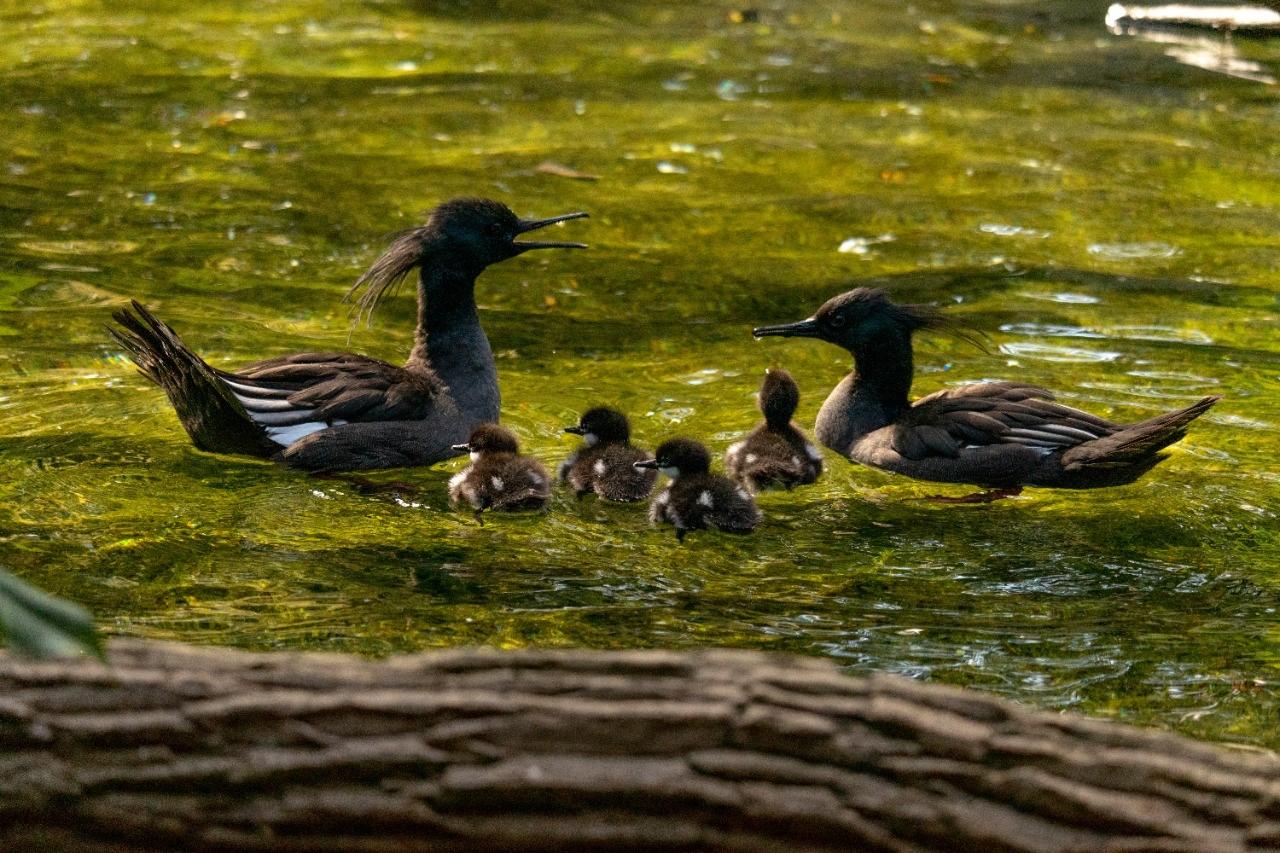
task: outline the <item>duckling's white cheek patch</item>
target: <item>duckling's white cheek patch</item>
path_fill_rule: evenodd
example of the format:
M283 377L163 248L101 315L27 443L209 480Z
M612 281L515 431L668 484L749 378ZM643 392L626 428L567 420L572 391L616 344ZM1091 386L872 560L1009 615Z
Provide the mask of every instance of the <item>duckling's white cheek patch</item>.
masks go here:
M676 478L680 472L678 468L668 466L660 468L661 473L670 478Z
M713 499L710 490L703 490L700 494L697 500L697 504L711 510L713 507Z
M604 476L607 472L608 469L606 463L602 459L595 462L592 469L597 476Z
M587 432L583 437L585 445L589 447L593 446L598 443L598 437L595 433Z
M815 446L809 443L806 443L805 448L806 454L814 461L822 461L822 454Z
M471 451L468 457L474 462L479 460L480 456L480 452Z

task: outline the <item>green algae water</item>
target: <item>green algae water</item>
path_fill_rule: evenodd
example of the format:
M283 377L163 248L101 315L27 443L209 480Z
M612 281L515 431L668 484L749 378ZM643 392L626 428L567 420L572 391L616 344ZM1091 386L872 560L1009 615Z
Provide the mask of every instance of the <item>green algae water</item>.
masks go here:
M108 633L250 647L343 650L375 655L442 646L745 647L827 656L856 673L879 669L990 690L1039 705L1170 727L1201 737L1279 746L1280 442L1280 241L1280 100L1267 75L1280 71L1280 44L1241 39L1219 45L1262 71L1245 80L1179 62L1167 45L1107 34L1101 5L1069 2L772 2L745 16L717 4L499 2L76 2L0 5L0 566L93 610ZM684 546L646 522L644 509L558 495L548 516L494 517L484 528L446 506L445 483L462 463L374 475L419 486L417 495L363 494L348 483L194 451L161 392L140 378L103 330L113 310L138 297L219 367L298 350L353 349L395 361L407 354L415 310L406 290L367 327L352 327L341 296L395 230L414 224L438 201L458 195L495 196L523 215L592 212L549 238L586 240L589 252L530 254L487 271L477 290L502 379L505 422L550 466L575 446L560 430L596 402L622 406L646 447L676 433L704 438L717 454L758 420L753 394L766 366L786 366L801 384L803 426L849 366L844 353L814 341L751 340L751 326L802 319L827 297L857 284L886 285L898 300L936 302L992 336L989 354L941 337L918 340L916 394L988 377L1044 384L1069 403L1117 420L1137 420L1211 393L1226 396L1157 469L1134 486L1091 492L1038 491L990 506L939 506L920 497L963 492L859 468L831 455L819 485L761 498L767 520L751 538L693 533Z

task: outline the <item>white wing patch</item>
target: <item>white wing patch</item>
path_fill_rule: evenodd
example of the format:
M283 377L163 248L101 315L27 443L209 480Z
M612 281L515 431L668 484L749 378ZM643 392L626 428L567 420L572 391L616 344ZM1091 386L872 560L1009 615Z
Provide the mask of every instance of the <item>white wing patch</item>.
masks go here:
M758 457L757 454L751 453L747 453L745 457L745 462L748 464L752 464L757 461Z
M739 486L736 490L737 495L742 499L749 501L750 499L750 494L746 490Z
M492 476L490 480L491 484L495 491L503 491L505 487L504 481L500 478L496 476Z
M711 492L708 490L703 490L697 499L697 504L709 509L713 509L713 500Z
M310 422L288 427L265 427L269 439L282 446L287 447L302 438L315 432L328 428L328 425L322 422Z
M287 447L310 434L328 429L332 426L340 426L347 422L342 420L336 420L331 423L321 422L308 422L285 427L263 426L270 440L282 446ZM250 412L251 417L255 414Z
M306 421L298 423L299 417L304 419L313 414L314 409L305 409L294 406L287 399L291 392L282 390L259 388L251 385L239 383L223 378L224 383L244 408L251 420L264 429L268 436L274 443L286 447L306 436L343 422Z
M592 469L596 476L603 476L607 473L608 467L603 459L599 459L593 464Z

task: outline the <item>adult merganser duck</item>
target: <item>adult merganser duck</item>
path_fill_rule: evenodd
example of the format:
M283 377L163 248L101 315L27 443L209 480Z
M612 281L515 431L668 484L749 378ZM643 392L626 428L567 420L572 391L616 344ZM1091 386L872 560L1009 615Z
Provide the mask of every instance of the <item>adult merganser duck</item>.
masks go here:
M1135 480L1167 456L1159 451L1184 437L1188 425L1218 401L1220 396L1208 396L1182 409L1133 424L1119 424L1055 402L1053 393L1028 383L1001 381L947 388L911 402L908 397L913 375L912 333L922 329L940 329L974 342L974 336L930 306L894 304L879 289L859 288L831 298L809 319L789 324L755 328L754 336L814 337L843 347L853 355L854 369L829 395L816 418L815 435L821 443L851 460L923 480L980 485L991 490L944 501L974 503L1016 495L1026 486L1081 489L1125 485Z
M538 220L522 220L499 201L457 198L435 207L425 225L402 233L351 289L362 312L370 313L416 267L420 268L416 340L404 367L350 352L300 353L268 359L234 371L214 369L186 345L173 330L137 302L113 315L120 328L110 332L131 354L141 374L164 389L194 444L202 450L271 458L308 471L329 472L432 464L455 455L454 445L465 440L477 424L498 420L500 397L494 359L479 318L474 295L475 280L486 267L536 248L586 248L581 243L517 241L519 235L588 214L574 213Z

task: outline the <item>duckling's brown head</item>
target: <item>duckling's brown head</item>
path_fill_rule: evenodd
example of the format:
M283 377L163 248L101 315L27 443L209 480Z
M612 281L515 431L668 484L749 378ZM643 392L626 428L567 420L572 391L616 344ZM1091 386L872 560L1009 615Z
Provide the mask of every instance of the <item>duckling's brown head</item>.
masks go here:
M470 452L474 457L488 453L508 453L515 454L519 452L518 439L512 431L496 424L482 424L473 430L467 443L452 446L454 450L461 452Z
M791 421L799 404L799 390L797 384L789 372L780 368L771 368L767 370L759 391L758 404L768 424L775 427L787 426Z
M710 455L704 446L696 441L684 438L675 438L665 442L657 448L654 459L634 463L634 467L641 469L657 469L672 479L691 474L706 473L710 468Z
M630 429L628 420L623 413L613 408L600 406L590 409L581 416L577 425L565 428L565 432L583 436L588 447L599 443L629 443Z

